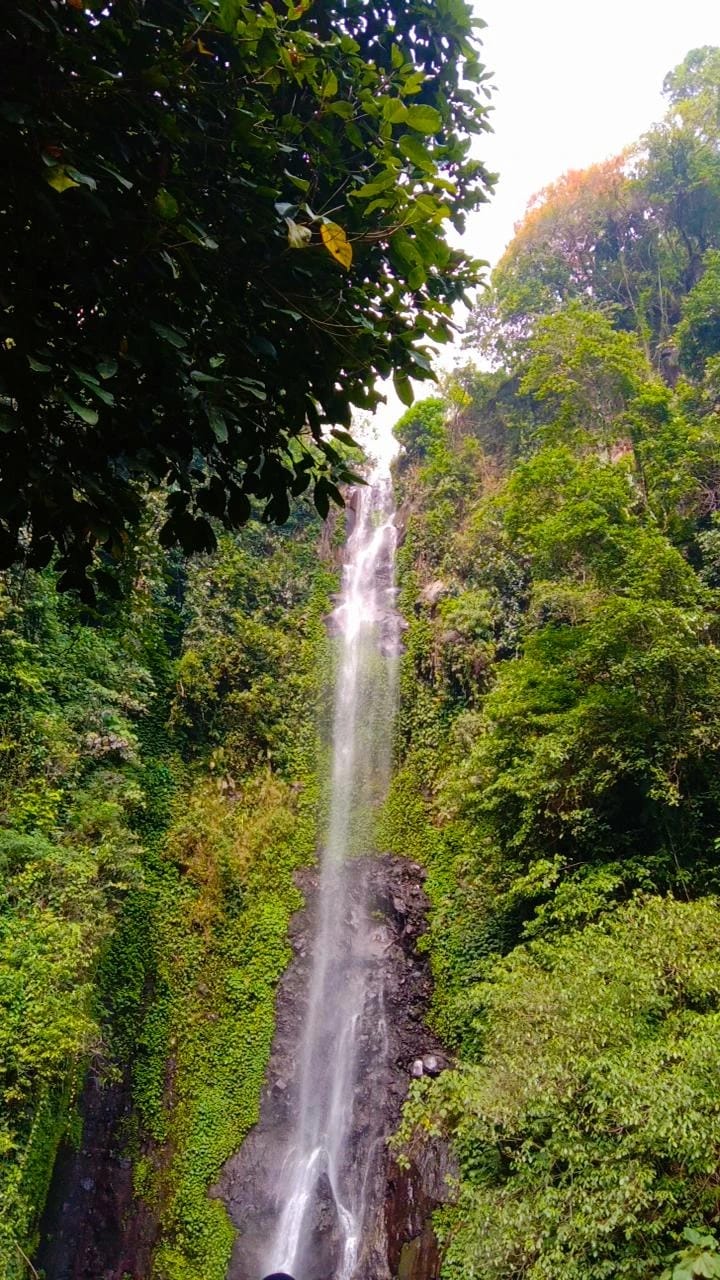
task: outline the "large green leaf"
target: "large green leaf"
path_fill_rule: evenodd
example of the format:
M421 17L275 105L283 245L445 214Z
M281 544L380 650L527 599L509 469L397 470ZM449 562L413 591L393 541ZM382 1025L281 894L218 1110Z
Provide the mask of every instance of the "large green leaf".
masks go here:
M408 406L412 405L414 398L414 392L409 378L405 375L396 373L393 379L395 390L400 400L404 405Z
M437 134L442 126L442 118L439 111L431 106L419 104L413 104L407 108L407 122L410 127L418 132L425 134Z
M65 402L80 419L88 425L93 426L97 425L99 418L97 411L91 407L79 401L69 393L63 390L62 395Z

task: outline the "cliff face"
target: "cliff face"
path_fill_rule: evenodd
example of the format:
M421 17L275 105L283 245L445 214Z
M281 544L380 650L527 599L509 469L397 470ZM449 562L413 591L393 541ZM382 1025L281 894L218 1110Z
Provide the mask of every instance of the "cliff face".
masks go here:
M366 1215L356 1280L437 1280L440 1260L429 1220L433 1210L448 1196L448 1153L438 1148L426 1151L417 1164L401 1171L386 1146L396 1127L412 1075L439 1072L446 1063L442 1048L424 1023L430 994L430 980L426 963L417 950L417 940L424 930L427 902L422 886L424 874L419 865L388 855L356 859L349 864L343 910L349 938L356 925L355 899L367 889L372 911L372 927L367 938L368 992L359 1037L359 1065L352 1099L353 1118L348 1160L365 1171ZM283 1160L297 1102L297 1048L306 1011L317 902L317 871L301 872L301 886L308 905L292 919L291 939L294 955L277 991L275 1034L259 1122L236 1155L230 1159L212 1193L223 1200L239 1233L228 1280L256 1280L268 1263L268 1243L279 1219L274 1182ZM340 1243L332 1195L319 1186L309 1244L303 1263L302 1280L331 1280L336 1273Z
M131 1121L132 1100L128 1078L103 1086L94 1074L89 1075L79 1104L83 1126L81 1143L77 1149L67 1142L60 1147L41 1227L41 1245L36 1258L37 1267L51 1280L122 1280L123 1276L149 1276L152 1252L157 1236L157 1225L148 1207L134 1196L132 1164L126 1149L127 1128Z

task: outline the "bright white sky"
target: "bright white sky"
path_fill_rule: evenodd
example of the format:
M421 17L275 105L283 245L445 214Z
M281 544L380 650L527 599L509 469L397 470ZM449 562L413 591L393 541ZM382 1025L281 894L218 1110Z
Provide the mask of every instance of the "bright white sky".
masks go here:
M485 62L494 75L493 132L478 140L476 152L500 178L491 202L469 219L465 242L472 254L493 264L499 259L532 195L569 169L581 169L618 153L664 115L663 78L695 46L720 44L720 0L567 0L474 0L477 12L488 24L483 36ZM389 403L376 414L382 424L395 422L403 410L391 387L385 389ZM432 383L415 384L418 398L432 393ZM446 367L453 364L453 352L444 350L438 363Z

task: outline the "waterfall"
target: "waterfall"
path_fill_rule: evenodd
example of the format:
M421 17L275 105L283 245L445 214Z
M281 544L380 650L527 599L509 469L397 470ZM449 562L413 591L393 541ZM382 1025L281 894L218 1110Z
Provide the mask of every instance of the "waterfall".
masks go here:
M317 1238L323 1234L333 1239L332 1273L335 1280L353 1280L362 1243L368 1165L374 1149L382 1146L382 1134L364 1121L360 1138L353 1105L366 1083L358 1078L360 1041L381 1062L387 1051L382 985L377 976L382 944L363 885L364 867L352 855L371 853L373 815L387 788L390 766L400 621L395 609L394 568L396 538L392 489L388 464L377 463L365 485L354 490L348 507L351 522L340 600L331 620L339 651L335 687L328 828L321 855L319 898L308 1001L297 1057L297 1106L284 1160L276 1179L277 1222L267 1253L267 1271L286 1271L299 1280L313 1280L317 1272Z

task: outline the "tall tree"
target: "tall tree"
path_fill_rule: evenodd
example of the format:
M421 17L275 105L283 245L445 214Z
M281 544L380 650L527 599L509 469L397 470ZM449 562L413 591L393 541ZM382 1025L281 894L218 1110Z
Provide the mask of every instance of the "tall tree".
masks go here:
M671 334L681 315L682 299L701 277L706 253L720 245L720 49L707 47L693 51L663 82L669 106L665 118L626 153L582 171L570 171L534 196L493 276L493 288L476 309L468 336L497 362L510 361L527 342L540 315L556 311L572 300L609 311L617 328L636 330L647 353L672 383L679 373Z
M117 556L149 485L167 488L168 514L161 537L189 549L214 545L211 516L232 527L247 519L252 494L262 501L266 519L284 520L290 498L314 484L315 504L324 512L347 468L326 428L346 428L353 405L376 405L375 378L394 371L401 396L410 397L410 379L431 376L425 342L449 337L452 304L477 277L477 264L447 244L445 228L486 197L491 180L482 164L469 158L470 135L488 127L477 28L466 0L413 0L399 8L357 0L247 4L237 0L30 1L7 15L0 129L7 178L0 216L5 251L0 359L0 564L24 556L41 565L59 548L64 586L82 586L98 549Z

